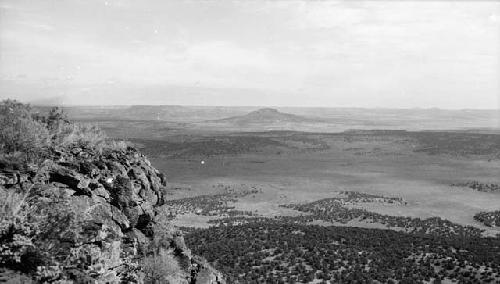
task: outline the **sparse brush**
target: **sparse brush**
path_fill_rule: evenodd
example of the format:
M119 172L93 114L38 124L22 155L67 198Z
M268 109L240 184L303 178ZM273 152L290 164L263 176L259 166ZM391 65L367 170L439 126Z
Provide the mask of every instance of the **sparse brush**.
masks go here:
M27 201L35 184L33 183L26 189L22 191L13 189L7 189L0 185L0 222L8 219L14 219L20 217L21 212ZM43 167L46 166L47 162L42 163L32 180L36 181L39 177L42 172Z
M9 190L2 187L0 187L0 220L6 219L11 217L15 215L19 210L20 205L21 205L24 198L24 193L13 190Z
M90 124L64 123L60 123L57 127L53 129L53 142L55 145L64 146L72 145L83 146L98 146L104 142L106 138L105 134L95 125Z
M176 280L183 275L178 275L182 271L179 264L171 252L164 250L160 250L160 251L145 257L142 262L142 269L146 276L145 283L177 283Z
M181 244L178 237L181 233L172 224L164 211L160 209L155 217L154 224L152 228L154 237L145 249L143 259L141 263L142 270L145 273L146 279L145 283L178 283L179 279L183 277L183 268L186 264L181 257L178 260L174 255L174 251L182 250L184 252L189 251L182 240Z
M18 151L10 153L5 153L7 154L0 153L0 168L4 170L22 170L25 165L24 153Z
M5 100L0 105L0 153L7 154L18 152L23 153L26 161L30 161L34 160L38 157L43 155L50 145L50 134L45 124L34 117L30 107L15 101L9 100Z
M29 105L23 104L13 100L5 100L0 103L0 155L4 157L17 153L20 158L22 165L30 162L40 162L47 158L52 148L72 146L94 148L100 151L104 149L121 150L126 149L129 145L125 142L121 141L117 142L108 140L105 134L97 125L86 123L77 123L69 121L63 111L58 108L54 108L45 116L38 113L34 113Z
M106 144L101 144L104 148L112 150L126 150L130 145L130 143L128 143L125 141L120 141L110 140L105 143Z

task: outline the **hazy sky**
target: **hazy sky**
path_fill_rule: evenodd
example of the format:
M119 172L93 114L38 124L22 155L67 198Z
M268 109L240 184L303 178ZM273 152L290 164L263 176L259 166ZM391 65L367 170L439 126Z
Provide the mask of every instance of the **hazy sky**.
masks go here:
M313 106L352 107L384 107L499 108L500 84L500 1L262 1L188 1L62 0L10 1L0 0L0 99L9 97L37 103L55 102L69 104L156 104Z

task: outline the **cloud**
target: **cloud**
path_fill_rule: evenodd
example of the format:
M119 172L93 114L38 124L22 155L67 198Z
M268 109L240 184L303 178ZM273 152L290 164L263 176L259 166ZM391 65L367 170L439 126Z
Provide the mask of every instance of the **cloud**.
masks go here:
M0 78L16 78L16 82L2 89L17 94L38 89L53 92L57 95L85 90L97 93L104 90L109 94L114 87L125 86L148 89L169 85L186 86L199 85L201 92L214 88L263 90L269 97L266 101L287 101L282 94L296 94L299 88L302 95L290 96L290 104L310 103L311 97L322 104L378 103L377 96L382 97L393 106L406 104L412 95L414 105L432 103L428 93L440 97L434 101L446 107L447 96L455 96L454 102L467 106L488 106L498 93L500 35L498 21L500 4L495 2L474 3L450 1L268 1L256 2L214 1L202 2L180 1L148 1L147 5L133 1L99 1L74 0L61 2L39 1L20 1L0 2L4 14L0 27ZM22 78L17 78L18 74L27 74Z
M187 50L186 55L189 61L196 62L224 67L247 67L265 69L271 67L270 63L270 59L263 50L257 50L240 47L234 43L225 41L212 41L193 45Z
M340 28L344 29L352 25L358 24L364 21L368 17L366 9L352 8L343 1L312 1L310 2L301 2L297 7L297 16L298 14L296 25L302 29L323 29Z
M488 18L489 21L493 23L498 23L500 20L500 15L495 14L491 14Z
M45 31L49 32L54 30L55 29L54 26L44 23L29 21L25 21L21 23L21 24L26 26L34 30L41 31Z

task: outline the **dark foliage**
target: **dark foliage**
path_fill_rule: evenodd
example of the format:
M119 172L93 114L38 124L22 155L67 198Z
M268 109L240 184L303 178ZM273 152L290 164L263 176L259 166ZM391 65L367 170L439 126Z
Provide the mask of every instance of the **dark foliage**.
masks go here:
M459 225L439 217L434 217L426 219L398 216L386 215L356 208L347 208L344 204L354 202L360 198L365 199L369 197L373 200L375 198L379 199L382 197L357 193L348 195L346 198L328 198L304 204L300 204L282 205L285 207L297 210L309 214L307 215L292 218L297 222L304 223L310 222L318 220L329 222L334 222L347 223L353 220L360 220L365 222L382 224L388 227L399 228L404 229L405 231L417 234L428 234L441 236L443 237L448 236L453 237L457 236L468 237L479 237L483 231L475 227ZM399 199L384 197L389 202L405 202Z
M498 211L488 212L483 212L477 213L474 217L474 219L480 222L489 227L500 227L500 210L496 210Z
M277 141L264 137L227 136L221 137L207 137L203 139L198 139L194 140L188 139L176 142L172 141L163 141L140 139L131 139L132 142L144 145L148 155L154 156L163 155L173 158L198 157L207 157L219 155L235 155L257 150L267 146L284 146L283 144Z
M491 183L484 183L477 181L466 181L468 182L450 184L452 185L450 186L457 187L466 187L476 191L485 192L493 192L500 191L500 186L499 184Z
M231 281L237 283L265 282L270 283L308 282L314 279L329 280L335 283L368 282L375 280L385 283L394 280L404 283L421 283L432 280L449 279L464 282L486 282L499 279L500 267L500 239L483 238L443 237L428 235L417 235L385 230L342 227L326 227L286 223L275 220L259 221L236 226L223 226L194 230L185 237L188 245L196 253L204 256L218 268L230 276Z

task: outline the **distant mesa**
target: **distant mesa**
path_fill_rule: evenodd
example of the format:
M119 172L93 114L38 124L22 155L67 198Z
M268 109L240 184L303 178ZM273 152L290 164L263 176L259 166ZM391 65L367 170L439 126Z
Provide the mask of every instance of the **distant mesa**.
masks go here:
M239 116L235 116L227 118L216 120L212 120L211 122L229 123L242 124L253 124L276 123L302 123L321 122L321 120L302 116L286 113L281 112L276 109L272 108L263 108L251 112L245 115Z

